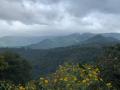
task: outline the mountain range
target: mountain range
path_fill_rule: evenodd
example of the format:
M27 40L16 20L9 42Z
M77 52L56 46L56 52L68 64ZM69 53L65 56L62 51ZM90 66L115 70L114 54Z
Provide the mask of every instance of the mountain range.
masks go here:
M49 36L3 36L5 37L1 37L0 40L0 47L20 47L32 44L37 43L45 39L51 37Z
M23 43L28 45L22 46L22 48L14 48L16 47L10 48L0 48L0 53L5 52L9 52L9 51L14 53L14 52L19 54L31 63L32 63L33 67L33 72L31 73L35 74L33 76L38 78L39 75L45 75L55 71L58 67L60 65L64 64L65 62L80 63L93 63L97 62L98 58L98 57L102 56L103 53L104 55L104 46L108 45L110 46L116 44L120 42L120 37L119 39L120 34L113 34L109 33L103 34L97 34L87 33L81 34L75 33L73 34L64 36L52 37L43 37L42 39L39 37L33 38L35 39L30 39L30 36L28 40L32 40L28 42L32 43L31 41L38 40L38 41L33 42L36 44L30 44L29 46L27 42ZM15 44L21 40L27 40L23 38L23 39L21 37L17 38L14 37L14 39L11 43L14 41ZM5 44L9 46L10 43L8 39L8 42ZM1 39L4 41L4 38ZM9 39L11 39L10 36Z
M95 34L89 33L79 34L75 33L77 34L72 34L67 36L57 37L52 38L50 39L46 39L38 43L27 46L28 47L34 49L48 49L53 48L66 47L73 46L77 46L77 45L82 47L87 46L91 46L96 45L94 46L109 45L116 44L120 42L120 34L115 34L115 32L113 36L113 34L107 34L109 33L103 34Z
M109 44L107 45L112 44L119 43L120 41L120 33L104 33L100 34L86 33L81 34L77 33L74 33L69 35L63 36L28 36L30 37L24 36L8 36L0 38L0 47L22 47L34 49L50 49L52 48L67 47L76 45L85 46L100 45Z

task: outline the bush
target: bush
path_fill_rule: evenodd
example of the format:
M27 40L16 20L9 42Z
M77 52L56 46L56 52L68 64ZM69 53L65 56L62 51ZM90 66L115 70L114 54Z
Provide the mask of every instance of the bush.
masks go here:
M39 80L35 81L31 81L24 85L20 85L20 84L16 86L10 82L6 82L4 81L0 82L0 90L118 90L113 88L111 83L110 82L106 83L105 83L103 79L99 76L100 72L99 68L95 67L91 65L86 65L88 64L83 65L77 64L78 65L66 64L62 66L59 66L59 69L54 73L43 78L41 77Z
M32 68L30 64L28 63L30 62L28 62L17 54L16 53L6 52L4 54L3 52L0 56L0 78L1 82L3 80L8 80L14 82L15 84L24 83L28 82L31 78L31 68Z
M101 77L99 75L100 73L99 68L94 67L90 65L84 64L86 65L74 65L66 64L64 65L59 67L59 68L54 74L50 75L49 76L44 78L40 78L40 80L38 82L39 88L38 90L40 89L41 90L41 89L46 90L108 90L112 89L112 87L111 83L105 83Z
M120 45L115 45L117 46L114 46L106 48L104 56L103 55L100 59L99 65L101 70L101 76L106 82L111 81L112 85L117 88L118 88L118 90L120 89Z

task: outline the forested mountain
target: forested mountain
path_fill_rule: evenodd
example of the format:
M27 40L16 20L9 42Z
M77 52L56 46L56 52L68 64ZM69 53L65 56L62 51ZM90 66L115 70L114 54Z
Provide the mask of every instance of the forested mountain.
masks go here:
M120 33L103 33L102 35L106 37L112 37L117 39L120 40Z
M81 44L81 43L86 41L86 43L88 38L88 40L92 37L97 35L99 34L88 33L78 34L80 33L73 33L73 34L61 36L9 36L1 37L0 40L0 47L23 47L23 46L27 48L38 49L47 49L51 48L64 47L70 46L74 45ZM120 34L118 33L102 33L104 34L100 34L101 35L108 38L114 38L120 40Z
M17 53L31 62L33 62L32 63L34 67L34 76L37 77L38 75L42 75L55 71L58 66L66 62L79 63L91 63L96 62L98 56L100 56L103 52L103 47L108 46L110 46L119 43L119 40L116 39L111 37L107 37L100 35L96 35L94 36L93 34L81 34L83 35L75 34L71 34L73 35L65 36L63 39L62 37L63 41L71 40L79 39L81 37L82 37L81 41L77 42L76 45L74 45L66 47L57 48L41 50L42 49L37 49L23 48L2 48L1 47L0 52L9 51ZM58 38L57 40L61 39L62 38ZM74 39L72 38L75 37ZM86 35L86 37L84 36ZM49 43L48 45L50 45ZM66 38L68 39L65 39ZM56 42L56 39L55 40Z
M6 45L11 46L18 45L18 46L27 44L35 42L39 42L39 40L42 40L40 43L34 44L29 46L29 49L28 47L22 48L2 48L1 47L0 52L8 51L17 53L28 60L33 63L34 69L33 68L34 76L37 77L38 75L42 75L55 71L58 66L66 62L79 63L92 63L96 61L97 57L101 55L103 51L102 47L113 45L119 43L119 40L111 36L111 34L109 35L103 35L99 34L99 35L88 33L80 34L77 33L73 34L66 36L52 37L48 39L44 39L49 37L42 37L38 40L39 37L16 37L18 38L12 37L10 38L6 37L6 39L4 39ZM10 42L11 43L7 44L6 43ZM1 41L2 43L2 38ZM46 50L41 50L44 49ZM52 49L49 49L50 48Z
M112 81L113 85L117 87L118 85L119 87L119 54L120 46L118 45L117 45L110 48L106 49L107 48L102 46L100 47L95 47L97 46L89 47L91 46L85 47L81 47L77 46L69 47L60 48L45 50L38 50L22 48L2 48L0 49L0 53L7 51L5 54L1 54L1 56L0 60L2 60L2 62L0 64L6 65L4 66L9 65L5 62L4 64L4 60L10 63L11 66L11 63L14 67L10 67L9 68L14 71L14 69L12 68L16 67L14 73L16 73L16 68L18 70L24 69L20 66L24 64L22 64L17 63L17 61L18 59L19 61L19 62L24 58L28 60L28 61L32 63L33 68L33 72L32 73L34 78L38 78L40 76L46 76L46 75L56 71L57 70L59 65L62 65L67 62L68 63L76 64L80 65L80 69L81 67L85 69L85 68L81 66L81 64L85 64L99 65L98 61L99 62L100 60L100 66L102 70L101 72L102 76L106 82L111 81ZM15 54L11 54L12 52L19 53L18 54L23 57L18 58L20 57L19 56ZM10 76L13 78L14 78L11 72ZM113 80L112 78L111 80L111 76L115 79ZM107 53L103 51L107 50ZM108 77L108 72L110 73L109 75ZM20 81L19 79L16 80ZM90 69L89 69L87 70L92 70ZM20 78L25 78L23 77L22 77ZM9 52L11 52L11 53L8 53ZM19 73L18 76L19 78ZM16 66L16 62L17 64ZM97 68L96 70L98 70ZM4 73L3 71L2 73ZM103 58L100 58L101 57Z
M49 36L4 36L6 37L1 37L0 40L0 47L20 47L28 45L35 43L37 43L45 39L51 37Z
M15 82L16 84L23 83L24 83L30 80L31 78L31 74L32 68L31 64L19 55L15 53L9 52L2 52L4 53L0 54L0 80L9 80ZM0 88L0 90L4 90L2 89Z
M89 47L87 46L91 47L98 46L98 47L105 46L109 46L114 45L120 43L120 40L116 39L112 37L106 37L100 34L98 35L96 35L84 41L79 45L82 47Z
M38 50L32 49L18 48L14 49L16 48L1 48L0 51L1 53L7 51L14 52L19 54L24 58L29 61L33 64L33 71L34 77L38 77L38 75L45 75L49 73L54 72L57 68L58 66L66 62L79 63L91 63L96 62L97 57L101 55L103 51L102 52L102 47L82 47L74 46L72 47L60 48L45 50Z
M0 90L120 90L120 21L120 0L0 0Z
M66 36L55 37L50 39L46 39L36 44L33 44L27 47L34 49L45 49L54 48L61 47L65 47L73 45L75 45L82 42L82 41L86 40L91 37L95 35L94 34L88 33L81 34L77 33L76 33Z
M97 34L86 33L82 34L74 34L62 37L57 37L49 39L44 40L39 43L35 44L33 44L27 47L34 49L47 49L60 47L64 47L77 45L80 46L81 44L81 47L86 46L92 46L92 44L95 45L99 46L104 45L115 44L120 42L120 41L110 34L111 35L106 34L108 35L104 34L103 35L101 34Z

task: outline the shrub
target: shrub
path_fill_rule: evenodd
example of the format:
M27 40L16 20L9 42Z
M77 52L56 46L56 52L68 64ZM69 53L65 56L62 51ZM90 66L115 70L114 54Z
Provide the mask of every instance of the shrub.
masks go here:
M112 89L112 87L111 83L105 83L101 77L99 75L100 73L99 68L91 66L92 65L86 65L88 64L82 65L78 64L78 65L65 64L65 65L59 67L59 68L54 74L50 75L49 76L44 78L40 78L39 83L40 84L38 84L40 88L37 90L41 89L46 90L107 90Z

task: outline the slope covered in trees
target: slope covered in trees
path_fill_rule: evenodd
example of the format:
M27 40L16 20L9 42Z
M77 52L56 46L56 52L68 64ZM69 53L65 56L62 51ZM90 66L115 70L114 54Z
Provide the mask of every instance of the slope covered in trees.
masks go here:
M93 58L98 61L95 63L90 63L93 60L85 62L84 61L84 65L79 59L74 60L74 58L71 60L64 61L60 64L54 61L53 60L54 64L51 64L52 56L50 61L48 59L46 63L42 63L46 66L42 68L37 69L41 71L41 73L39 73L37 73L41 78L33 81L26 82L30 79L29 77L31 69L31 67L28 62L29 61L25 61L23 58L16 54L10 53L7 52L0 55L0 76L1 74L0 83L0 88L8 88L11 90L16 90L14 89L21 90L29 90L32 88L34 88L36 90L50 90L48 89L54 90L58 90L64 88L66 88L66 90L80 90L78 89L85 90L93 90L93 88L99 90L119 90L120 88L120 69L120 45L110 46L112 47L102 48L104 49L99 48L95 49L95 51L100 50L102 51L100 56L100 51L96 58ZM67 53L71 52L73 52L73 53L69 55L72 55L76 53L74 52L80 49L80 51L85 51L85 48L78 48L72 47L74 48L65 49L62 51L62 49L58 49L56 52L60 52L66 50ZM87 56L88 60L89 60L92 55L94 55L93 53L91 54L83 53ZM50 67L49 66L53 65L54 69L53 71L49 71L49 74L47 70L51 70L49 69ZM54 50L53 49L49 51L49 53L53 54L53 51L54 53L56 49ZM41 74L44 70L47 72L45 75L43 73L42 78L41 75ZM12 86L13 84L17 84L19 83L23 83L23 85L18 85ZM43 57L46 52L47 57L48 55L48 51L44 51ZM40 62L36 61L34 64L40 65ZM71 64L64 64L65 62L69 63L73 63ZM12 49L12 53L14 51L15 53L15 50ZM81 54L81 56L82 58L83 54ZM86 48L87 51L89 48ZM55 64L57 65L55 67L54 63ZM78 51L76 54L78 53L80 54ZM86 55L90 55L89 57ZM34 68L35 69L36 69L35 65ZM93 50L93 48L90 48L91 49ZM65 53L63 56L66 55ZM21 51L17 52L20 53L20 52ZM25 58L27 55L25 56L24 54ZM85 64L87 63L88 63L90 64ZM59 69L58 67L59 65Z
M30 61L31 63L32 61L34 73L35 75L33 76L38 77L38 75L44 75L55 71L59 65L60 65L66 62L79 63L91 63L96 62L96 57L97 59L98 55L101 55L103 50L101 49L103 48L95 47L87 47L89 48L85 47L84 48L78 47L70 47L66 48L59 48L47 50L40 50L24 49L25 48L17 49L6 49L8 48L4 49L0 49L1 52L8 51L14 52L19 54L23 57Z
M31 67L30 63L28 63L25 59L21 58L18 54L7 52L3 53L0 55L0 80L4 80L11 81L17 84L20 83L24 83L31 79L31 75L32 65Z
M73 34L71 35L70 35L62 37L58 37L44 40L38 43L30 45L29 47L28 45L28 48L37 49L48 49L60 47L66 47L76 45L78 45L82 47L87 46L85 47L90 46L97 46L113 44L113 45L120 42L119 39L117 39L113 37L106 36L101 34L95 35L97 34Z
M100 59L99 65L101 69L101 75L104 79L106 81L111 81L115 87L120 88L120 45L118 45L110 47L105 50L105 53Z

